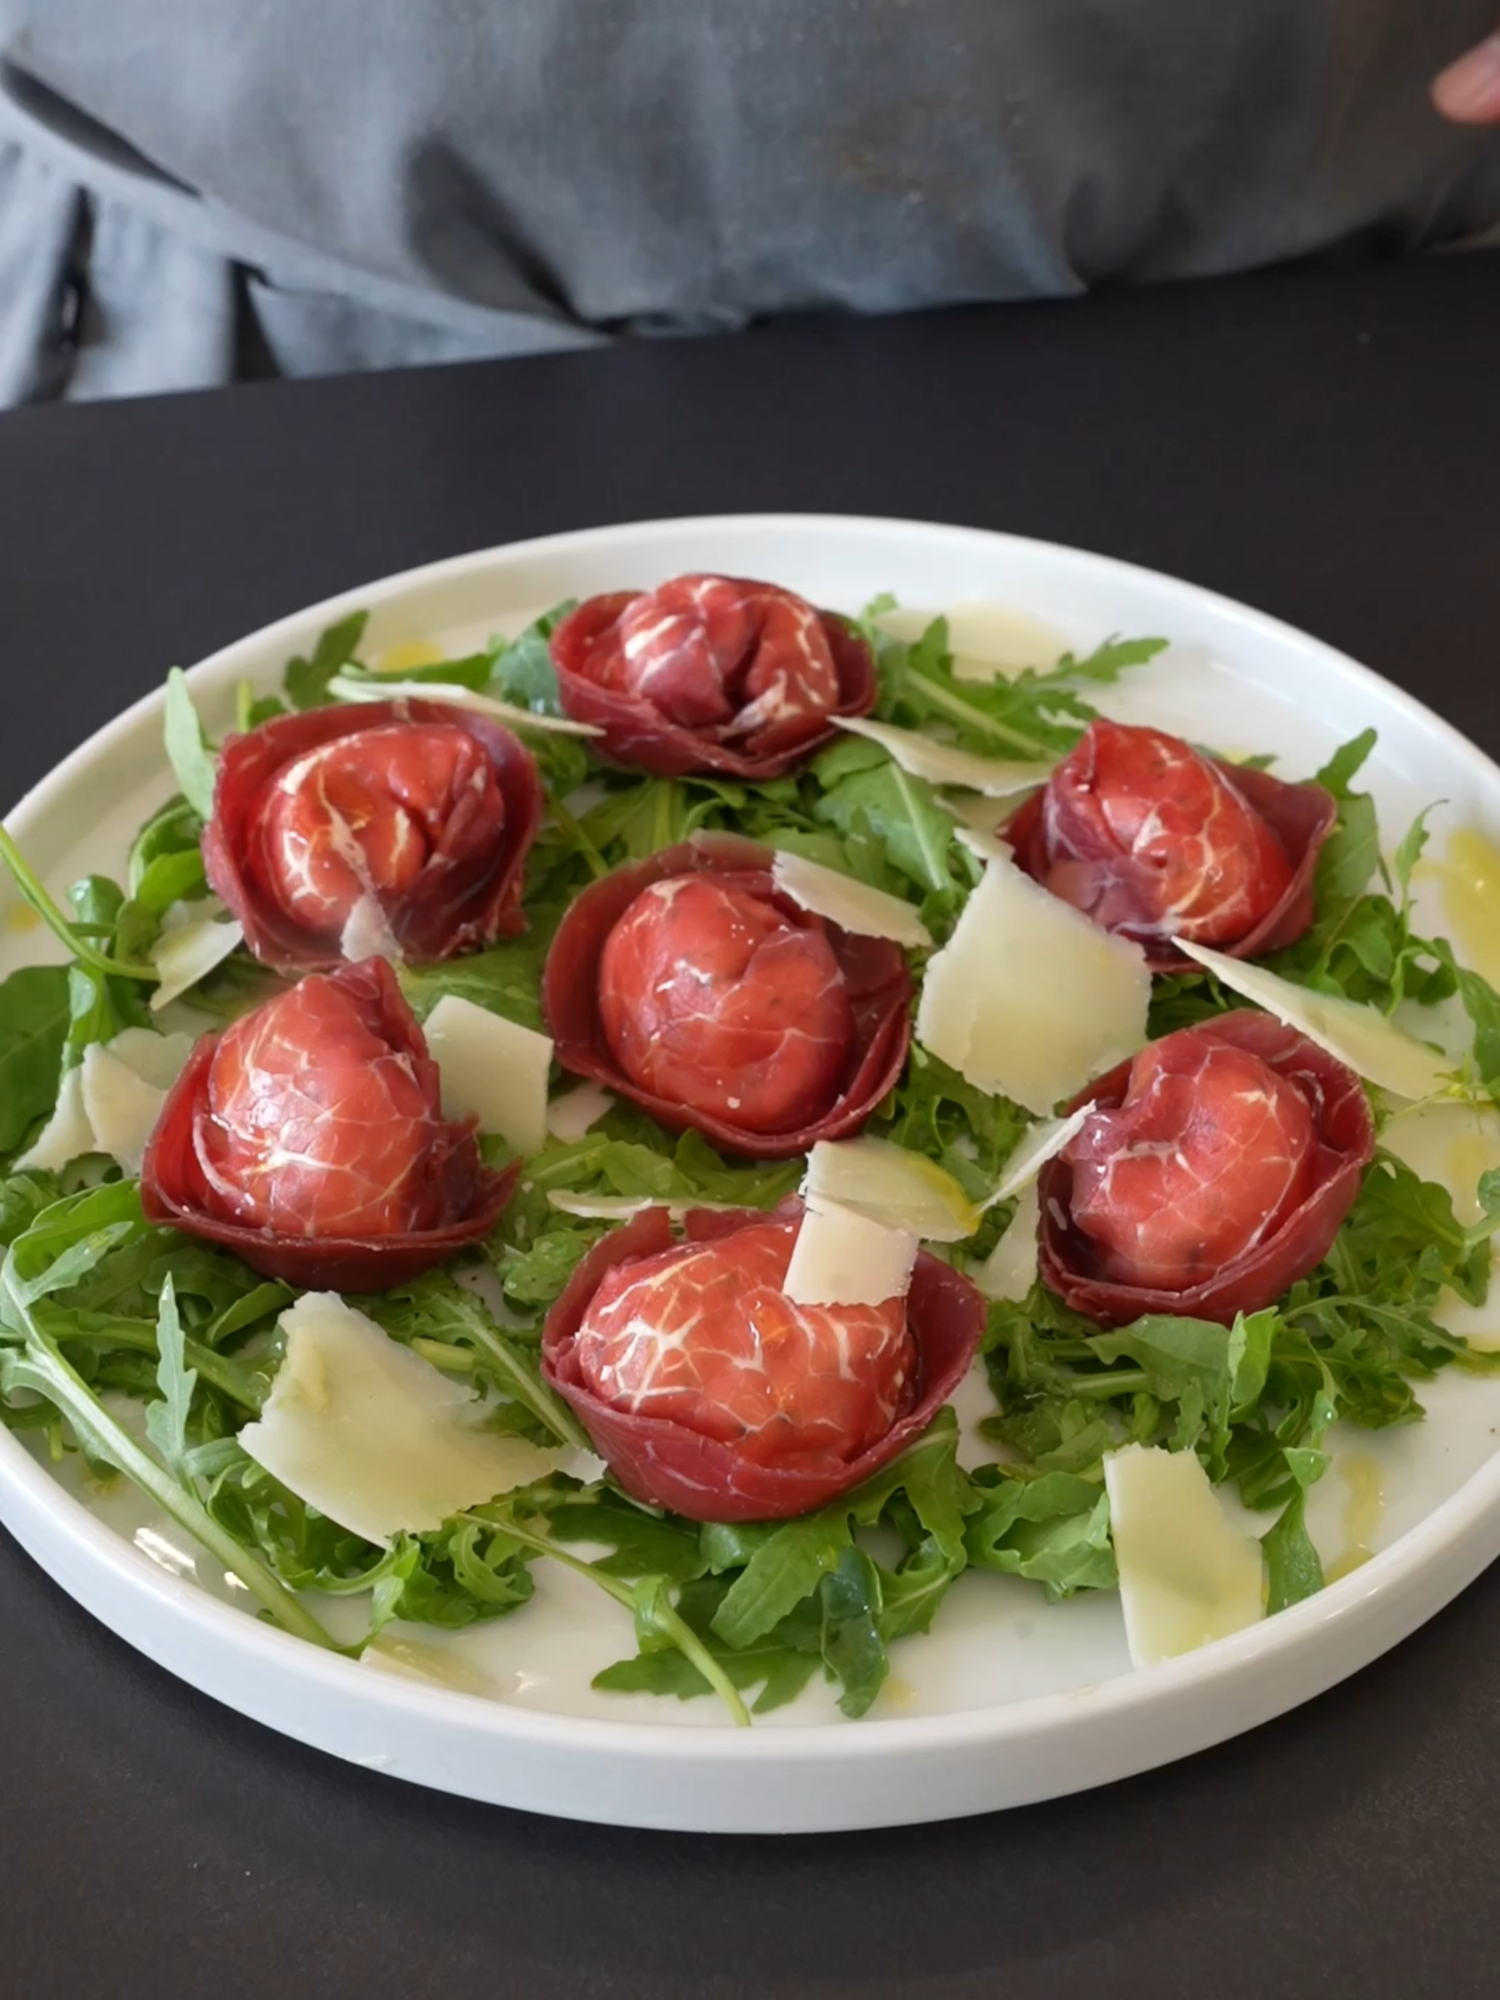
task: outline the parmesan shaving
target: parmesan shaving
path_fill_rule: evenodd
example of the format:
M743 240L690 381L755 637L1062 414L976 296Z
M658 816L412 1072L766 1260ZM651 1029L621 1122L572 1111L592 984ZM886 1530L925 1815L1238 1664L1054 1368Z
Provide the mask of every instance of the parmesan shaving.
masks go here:
M568 1143L582 1139L613 1107L615 1100L609 1092L593 1081L585 1081L549 1103L546 1116L547 1131L556 1139Z
M903 1230L929 1241L959 1242L973 1233L983 1214L952 1175L923 1156L882 1138L864 1136L847 1141L818 1141L811 1150L801 1192L805 1200L818 1204L834 1202L890 1229Z
M818 1200L805 1208L782 1290L791 1303L808 1306L875 1306L906 1295L919 1245L917 1236L909 1231L891 1229L837 1203Z
M480 1429L482 1406L467 1383L448 1378L334 1293L307 1293L280 1317L287 1347L260 1418L238 1434L246 1453L309 1505L352 1533L387 1547L397 1533L431 1531L452 1514L543 1476L557 1464L557 1455L517 1437L503 1437Z
M992 798L1007 798L1043 783L1057 759L1022 761L992 759L918 732L860 717L835 717L841 728L881 745L902 770L933 783L976 791Z
M601 734L599 727L567 718L538 713L489 697L456 683L385 678L370 680L339 674L329 680L329 694L348 703L368 703L399 699L419 699L452 705L492 717L515 729L590 737Z
M1260 965L1234 959L1180 937L1176 947L1215 975L1221 984L1257 1004L1282 1023L1306 1035L1324 1051L1392 1094L1412 1101L1444 1093L1453 1085L1454 1061L1435 1052L1399 1029L1375 1008L1293 984Z
M439 999L423 1024L428 1047L441 1072L444 1117L454 1119L476 1116L482 1131L499 1135L515 1151L526 1158L543 1150L547 1136L547 1092L553 1045L551 1038L515 1023L455 994Z
M1264 1616L1262 1556L1258 1542L1235 1528L1195 1453L1132 1444L1104 1456L1103 1464L1126 1635L1132 1661L1138 1667L1153 1665L1245 1629Z
M931 935L913 906L900 898L860 882L851 877L788 851L778 851L772 868L775 886L802 908L838 925L847 932L890 940L907 947L922 948L932 945Z
M929 961L916 1023L917 1040L982 1091L1006 1095L1034 1113L1046 1113L1143 1045L1152 983L1141 947L1111 935L1031 881L1011 861L990 860L946 946Z
M1038 1238L1040 1215L1038 1192L1034 1181L1022 1188L1012 1218L987 1260L969 1270L969 1276L983 1295L991 1300L1020 1302L1026 1299L1039 1275Z

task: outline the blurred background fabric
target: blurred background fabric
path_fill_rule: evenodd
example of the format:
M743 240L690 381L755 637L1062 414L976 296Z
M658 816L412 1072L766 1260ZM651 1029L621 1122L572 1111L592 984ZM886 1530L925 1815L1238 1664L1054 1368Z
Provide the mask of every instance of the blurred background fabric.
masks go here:
M193 388L238 379L529 353L633 335L729 331L766 316L831 308L870 313L1069 295L1100 284L1167 281L1323 255L1393 254L1500 238L1500 135L1448 126L1427 100L1434 73L1497 24L1492 0L793 0L0 0L0 403Z

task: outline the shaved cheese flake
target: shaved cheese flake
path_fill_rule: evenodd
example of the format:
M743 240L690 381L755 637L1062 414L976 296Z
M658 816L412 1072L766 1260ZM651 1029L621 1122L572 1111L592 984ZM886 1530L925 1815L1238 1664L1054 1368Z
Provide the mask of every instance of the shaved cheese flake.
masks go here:
M168 1094L140 1077L120 1057L98 1043L86 1047L80 1067L83 1109L96 1139L94 1150L112 1154L127 1174L139 1173L145 1149Z
M954 840L982 861L1010 859L1013 853L1010 843L1002 838L997 829L997 821L1009 808L1001 808L981 794L951 793L939 794L939 802L957 823L953 831Z
M458 995L446 995L435 1005L423 1026L429 1049L441 1072L443 1112L448 1119L476 1116L481 1130L501 1136L517 1153L528 1157L543 1150L547 1136L547 1089L553 1046L551 1038L515 1023Z
M968 1275L983 1295L991 1300L1016 1302L1025 1301L1039 1275L1038 1238L1040 1216L1038 1191L1033 1181L1021 1190L1013 1216L989 1257L982 1263L970 1269Z
M179 1034L165 1037L144 1029L126 1029L107 1044L91 1044L85 1048L80 1068L82 1110L92 1130L94 1144L89 1150L111 1154L127 1174L137 1174L170 1088L192 1052L193 1038Z
M1234 1527L1195 1453L1132 1444L1104 1456L1103 1464L1126 1635L1132 1660L1137 1667L1153 1665L1249 1627L1264 1616L1262 1556L1258 1542Z
M73 1160L98 1152L112 1155L127 1174L138 1174L146 1147L168 1093L191 1054L195 1038L186 1034L162 1035L144 1028L127 1028L106 1044L88 1044L79 1063L62 1074L55 1111L31 1148L15 1164L21 1169L60 1170Z
M237 920L222 922L200 916L163 930L150 955L160 980L151 996L150 1007L154 1013L200 982L243 942L243 927Z
M81 1069L76 1065L63 1073L53 1113L30 1148L14 1162L18 1170L60 1171L72 1161L96 1150L94 1131L83 1106Z
M984 863L993 860L1010 860L1014 852L1009 843L994 833L959 825L954 828L954 840Z
M351 703L368 703L399 699L422 699L463 708L501 720L512 728L590 737L602 733L597 725L574 721L567 717L541 714L483 695L460 684L383 677L370 680L339 674L330 679L328 692L336 698Z
M186 1032L165 1033L146 1028L130 1027L117 1034L104 1046L114 1055L120 1058L139 1078L163 1091L169 1090L185 1068L197 1038Z
M1007 1200L1034 1182L1043 1165L1063 1150L1091 1115L1092 1108L1087 1106L1063 1118L1043 1121L1032 1127L1008 1157L999 1182L990 1198L991 1203Z
M549 1204L564 1214L587 1220L625 1221L649 1208L662 1205L657 1198L649 1195L638 1196L578 1194L565 1190L549 1190L548 1195Z
M1180 950L1212 972L1221 984L1259 1005L1285 1025L1297 1030L1366 1079L1399 1097L1415 1100L1446 1092L1453 1080L1454 1063L1404 1033L1374 1007L1300 987L1259 965L1233 959L1182 938L1174 940Z
M887 1227L835 1202L820 1200L805 1207L782 1290L793 1304L812 1306L874 1306L907 1294L920 1240L914 1233Z
M246 1453L300 1498L348 1531L387 1546L397 1533L430 1531L455 1512L546 1475L558 1457L520 1438L495 1435L477 1427L483 1408L467 1383L444 1375L334 1293L307 1293L280 1317L287 1347L260 1418L238 1434Z
M402 962L401 949L382 905L373 894L366 892L358 897L351 908L340 937L340 950L345 960L357 963L375 956L396 965Z
M860 717L834 717L841 728L881 745L903 771L931 782L976 791L993 798L1009 797L1042 784L1057 760L1048 759L1025 762L990 758L914 731Z
M614 1105L615 1097L594 1081L585 1081L548 1104L546 1117L547 1131L555 1138L567 1143L582 1139L592 1127L604 1117Z
M903 1230L930 1241L958 1242L974 1233L983 1213L966 1195L958 1181L933 1161L885 1139L865 1136L845 1141L818 1141L811 1150L801 1192L809 1202L838 1204L888 1228Z
M579 1194L564 1190L551 1190L548 1195L549 1204L561 1212L581 1219L624 1221L650 1208L665 1208L671 1218L679 1217L691 1211L739 1213L745 1204L715 1202L699 1199L667 1199L653 1195L625 1195Z
M913 906L896 896L861 883L854 878L790 852L778 851L772 868L775 886L802 908L838 925L847 932L890 940L907 947L928 947L933 939Z
M1152 983L1141 947L1108 933L1034 883L1009 861L992 860L966 904L948 944L929 961L915 1029L919 1042L982 1091L1007 1095L1034 1113L1044 1114L1143 1045Z

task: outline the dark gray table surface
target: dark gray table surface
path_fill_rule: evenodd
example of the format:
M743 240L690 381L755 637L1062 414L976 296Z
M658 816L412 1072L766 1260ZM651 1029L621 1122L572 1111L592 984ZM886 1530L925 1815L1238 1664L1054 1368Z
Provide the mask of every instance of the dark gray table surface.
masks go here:
M1349 649L1500 751L1500 256L1292 274L1053 307L768 328L736 339L0 417L0 794L5 802L161 674L282 613L383 572L494 542L632 517L802 508L935 518L1062 539L1173 571L1240 596ZM1246 1739L1103 1792L975 1821L851 1836L761 1840L645 1835L511 1814L417 1791L294 1746L178 1685L88 1619L0 1536L0 1993L135 1995L630 1996L993 1996L1012 1987L1102 1995L1491 1994L1500 1989L1492 1910L1500 1779L1500 1578L1493 1571L1427 1628L1350 1683Z

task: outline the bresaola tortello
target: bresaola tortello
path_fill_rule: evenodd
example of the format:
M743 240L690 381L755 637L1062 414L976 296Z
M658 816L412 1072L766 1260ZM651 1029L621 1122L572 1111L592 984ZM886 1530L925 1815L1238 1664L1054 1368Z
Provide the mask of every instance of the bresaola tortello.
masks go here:
M919 1254L906 1298L877 1307L811 1308L792 1305L780 1290L799 1226L800 1206L791 1202L774 1213L689 1211L679 1244L666 1209L649 1209L602 1239L583 1259L547 1317L543 1340L543 1373L576 1412L621 1485L636 1498L702 1521L784 1519L823 1505L877 1472L921 1432L952 1394L971 1363L984 1325L985 1303L969 1281L931 1255Z
M222 1244L263 1274L314 1289L364 1293L403 1283L489 1232L512 1190L520 1165L495 1174L482 1165L472 1120L455 1123L442 1118L438 1069L387 962L375 958L325 974L312 974L221 1032L201 1039L167 1100L145 1154L140 1189L146 1218Z
M1248 1008L1234 1011L1155 1041L1090 1088L1084 1098L1097 1112L1038 1177L1040 1274L1067 1303L1103 1326L1120 1326L1146 1314L1165 1313L1223 1322L1271 1304L1324 1258L1354 1199L1375 1145L1372 1116L1359 1077L1300 1033Z
M220 754L213 815L202 842L209 884L243 923L247 945L263 960L281 970L327 968L389 946L415 961L438 961L524 929L520 900L523 867L543 811L543 791L533 758L515 736L492 719L446 703L401 700L360 705L336 705L276 718L226 741Z
M585 890L565 915L549 952L543 980L543 1006L561 1065L627 1096L672 1130L694 1127L726 1152L783 1158L857 1131L900 1076L910 1039L911 978L902 953L891 941L855 935L804 910L774 886L771 851L735 835L706 834L614 871Z
M1153 972L1194 969L1171 940L1179 935L1242 959L1291 945L1314 921L1314 876L1319 851L1337 816L1335 800L1318 784L1288 784L1266 772L1213 760L1164 731L1095 719L1040 792L1028 800L1001 830L1014 849L1017 862L1035 880L1105 928L1142 944Z
M567 715L603 730L597 748L618 761L666 777L706 772L759 781L784 774L834 737L836 717L865 715L874 703L877 681L872 651L847 622L772 584L718 576L685 574L649 592L619 592L587 599L557 627L549 644Z

